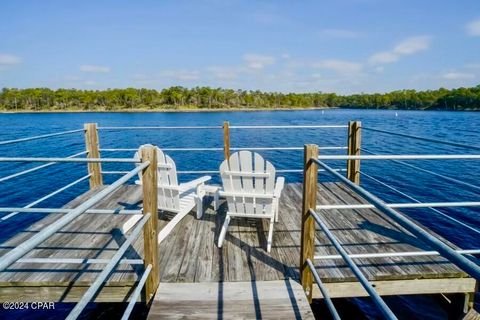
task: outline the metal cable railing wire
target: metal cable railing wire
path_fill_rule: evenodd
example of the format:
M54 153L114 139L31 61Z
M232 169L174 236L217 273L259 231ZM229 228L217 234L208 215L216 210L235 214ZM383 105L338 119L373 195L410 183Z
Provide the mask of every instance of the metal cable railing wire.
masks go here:
M143 227L148 220L151 216L150 213L146 213L142 218L136 225L134 229L131 233L126 239L121 246L110 260L108 264L102 268L102 271L95 280L89 287L80 300L71 311L66 318L68 320L73 320L78 318L78 317L86 306L92 299L100 288L104 283L107 278L108 278L123 256L130 247L134 240L136 240L139 235L143 230Z
M355 259L385 258L396 257L408 257L431 256L437 256L441 254L437 251L413 251L411 252L395 252L373 253L349 254L350 258ZM313 260L332 260L343 259L341 255L315 255ZM463 250L455 250L458 254L475 255L480 254L480 249L467 249Z
M61 162L92 163L112 162L115 163L137 163L140 161L132 158L71 158L49 157L0 157L0 162Z
M16 139L3 141L0 142L0 145L6 145L20 142L24 142L39 139L46 138L63 135L79 132L83 132L85 130L83 129L75 129L77 130L72 130L42 135L29 137Z
M334 320L339 320L341 319L328 293L328 291L318 274L314 265L310 259L306 259L308 265L317 285L319 288L320 292L321 292L325 302Z
M425 137L406 134L384 130L377 129L365 127L362 127L363 130L378 132L386 134L414 139L428 142L432 142L440 144L453 146L463 148L474 150L480 150L480 146L473 146L459 143L453 142L437 139L429 138Z
M383 300L378 294L365 276L361 271L354 261L350 258L348 254L336 237L332 233L316 212L311 209L308 212L312 215L316 222L340 254L361 284L368 293L381 312L385 318L390 319L398 319L397 318Z
M11 179L17 177L21 176L25 174L33 172L38 170L44 168L51 166L57 163L58 162L50 162L45 164L31 168L27 169L23 171L0 178L0 182L3 182ZM87 153L87 151L83 151L66 157L67 158L74 158L78 156L83 155Z
M77 207L57 220L53 223L47 226L40 232L35 235L5 254L0 261L0 271L4 270L16 261L22 257L42 242L75 219L110 194L119 188L130 179L148 166L149 162L147 161L140 164L131 171L100 191Z
M31 208L39 203L40 203L73 186L87 179L92 175L89 174L87 175L82 177L50 193L32 202L25 206L23 207L26 209ZM0 221L4 221L18 214L21 211L15 211L1 218L0 217Z
M290 150L295 151L302 151L304 147L232 147L228 150L233 151L249 150L262 151L280 151L284 150L286 151ZM216 147L208 148L200 148L202 147L194 148L187 147L185 148L160 148L164 151L223 151L223 148L214 148ZM138 148L103 148L98 151L105 152L133 152L138 151ZM319 147L319 150L345 150L349 148L345 146L325 146L323 147Z
M42 208L10 207L0 207L0 212L8 212L17 211L21 213L43 213L62 214L70 212L75 209L61 208ZM89 209L85 211L85 213L92 214L123 214L128 215L137 214L141 214L142 210L117 209L97 209Z
M403 161L390 159L390 161L406 166L410 167L417 170L430 174L448 181L463 185L478 190L480 190L480 186L474 185L460 180L431 171L409 163ZM363 148L361 148L361 151L368 153L372 155L380 155L378 154Z
M380 154L378 155L320 155L319 158L321 160L394 160L398 159L409 160L438 160L442 159L446 160L465 159L480 159L480 154Z
M415 198L401 191L394 187L387 184L364 172L360 172L361 175L368 178L397 193L415 202L420 204L422 202ZM463 222L444 213L437 209L432 206L427 206L425 207L429 209L454 222L463 226L474 232L480 234L480 230L477 229ZM403 206L397 206L400 208Z
M134 291L130 296L130 300L125 311L121 319L122 320L128 320L133 309L136 303L142 292L142 290L145 284L152 269L152 265L150 263L145 270L136 287Z
M190 129L197 129L201 130L210 129L221 129L224 127L220 126L105 126L103 127L98 127L98 130L166 130L164 129L168 130L183 129L181 130Z
M452 202L429 202L423 203L419 201L414 203L386 203L385 205L390 208L419 208L442 207L475 207L480 206L480 201L474 201ZM365 209L376 208L373 204L334 204L332 205L317 205L315 209L322 210L328 210L355 209ZM381 183L379 180L375 179L377 182ZM373 181L373 177L369 176ZM366 175L368 174L362 173Z
M401 213L390 208L380 199L363 188L357 185L338 173L321 161L312 158L317 164L328 171L332 175L336 177L354 191L371 203L375 205L375 207L384 213L393 220L423 241L433 249L441 253L441 255L449 260L477 280L480 280L480 267L470 260L458 253L439 239L432 235L416 224L411 221L402 214Z

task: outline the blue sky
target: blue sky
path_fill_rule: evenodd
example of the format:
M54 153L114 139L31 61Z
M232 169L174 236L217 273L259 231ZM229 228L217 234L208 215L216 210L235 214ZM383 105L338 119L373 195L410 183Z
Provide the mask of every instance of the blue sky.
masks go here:
M381 92L407 88L426 89L445 87L473 86L480 83L480 0L415 0L265 1L230 0L150 1L33 1L1 1L0 6L0 87L34 87L98 89L133 87L162 88L174 85L190 87L207 85L215 87L290 92L310 92L315 91L344 93Z

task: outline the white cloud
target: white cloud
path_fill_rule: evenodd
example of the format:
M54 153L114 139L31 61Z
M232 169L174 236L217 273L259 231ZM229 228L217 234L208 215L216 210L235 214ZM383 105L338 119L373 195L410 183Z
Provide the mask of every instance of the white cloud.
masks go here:
M457 72L453 71L452 72L448 72L443 74L442 77L443 79L452 80L469 80L475 78L475 75L473 74L461 72Z
M192 70L166 70L161 73L160 76L163 77L169 78L174 80L185 81L192 81L199 80L200 78L200 74L198 71Z
M238 77L238 72L240 71L236 69L238 68L227 67L217 66L212 66L207 68L207 71L211 73L216 79L223 80L232 80Z
M428 36L418 36L414 37L408 38L399 43L394 47L393 51L395 54L402 55L408 55L413 54L420 51L427 50L429 47L431 38Z
M331 59L329 60L325 60L315 63L314 66L318 68L328 69L340 74L349 74L356 73L360 72L363 68L363 64L344 60L335 59Z
M285 59L289 59L290 58L290 54L287 53L283 53L281 56L281 58Z
M4 54L0 53L0 66L13 65L15 65L21 63L22 59L14 55L8 54Z
M374 64L381 64L392 63L397 61L399 57L398 55L388 51L384 51L386 52L380 52L373 55L369 58L369 63Z
M405 39L394 46L392 50L388 51L384 51L376 53L370 56L368 62L373 65L392 63L398 61L401 56L414 54L418 52L426 50L430 47L431 37L427 36L416 36Z
M86 86L96 86L98 83L95 81L91 80L87 80L82 83Z
M467 30L467 34L471 36L480 36L480 19L473 21L468 24L467 24L466 28Z
M244 54L243 58L248 68L258 70L263 69L267 66L272 65L274 64L276 60L273 56L262 55L256 54Z
M350 39L357 38L361 36L361 33L352 30L342 29L324 29L320 31L320 36L327 37L335 38Z
M93 73L108 73L112 70L110 68L105 66L89 65L84 65L80 66L80 71L84 72Z

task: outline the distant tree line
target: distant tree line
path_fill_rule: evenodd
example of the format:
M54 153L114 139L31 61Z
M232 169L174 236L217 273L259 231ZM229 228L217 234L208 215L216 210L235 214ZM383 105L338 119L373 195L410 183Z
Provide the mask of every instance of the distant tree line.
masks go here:
M400 90L387 93L340 95L333 93L285 93L237 90L205 87L186 88L178 86L168 88L161 90L127 88L123 89L92 90L33 88L25 89L4 88L0 93L0 109L14 111L83 110L133 110L148 109L152 110L199 109L217 109L240 108L252 109L259 108L359 108L382 109L441 110L480 110L480 85L470 88L444 89L420 91L412 90Z

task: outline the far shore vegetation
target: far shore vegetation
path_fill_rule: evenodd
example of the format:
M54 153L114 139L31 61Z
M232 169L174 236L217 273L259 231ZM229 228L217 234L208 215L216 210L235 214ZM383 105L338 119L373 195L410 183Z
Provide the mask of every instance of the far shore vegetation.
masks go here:
M126 111L143 110L147 111L204 110L234 110L323 108L399 109L414 110L480 110L480 85L470 88L444 89L420 91L412 90L399 90L386 93L339 95L332 93L287 93L252 91L226 89L205 87L187 88L177 86L161 90L128 88L124 89L93 90L32 88L24 89L4 88L0 93L0 111L14 112L69 111Z

